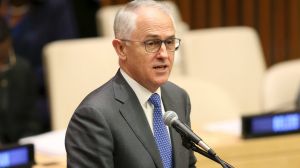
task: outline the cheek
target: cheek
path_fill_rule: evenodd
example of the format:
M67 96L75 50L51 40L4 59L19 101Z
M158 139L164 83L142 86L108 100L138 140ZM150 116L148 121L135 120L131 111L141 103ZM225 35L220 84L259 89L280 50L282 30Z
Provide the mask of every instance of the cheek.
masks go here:
M175 54L174 52L174 54L170 54L169 56L169 60L171 64L172 63L174 62Z
M131 64L133 64L138 67L145 68L143 67L149 63L147 59L145 59L145 55L139 54L134 54L136 55L131 55L130 59L129 57Z
M130 55L128 55L127 60L129 68L128 66L128 68L133 70L133 71L137 72L139 71L140 73L146 69L148 69L148 68L150 64L149 60L146 59L147 55L143 55L142 53L133 53Z

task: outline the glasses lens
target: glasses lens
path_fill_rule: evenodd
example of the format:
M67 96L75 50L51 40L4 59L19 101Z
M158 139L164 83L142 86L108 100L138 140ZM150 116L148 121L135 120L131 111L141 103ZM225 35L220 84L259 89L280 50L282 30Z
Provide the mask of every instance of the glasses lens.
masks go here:
M174 47L175 45L174 51L175 51L179 48L180 44L181 39L180 41L180 39L174 39L175 41Z
M147 40L149 41L145 41L145 43L146 51L151 52L157 52L159 49L161 45L162 41L160 40Z
M165 44L168 51L175 51L176 45L176 40L178 39L167 39L166 41L165 39Z
M167 51L176 51L179 47L180 43L180 39L172 38L166 40L164 41L156 39L158 40L149 40L144 42L145 46L147 52L158 52L158 51L161 47L162 43L164 43L166 47Z

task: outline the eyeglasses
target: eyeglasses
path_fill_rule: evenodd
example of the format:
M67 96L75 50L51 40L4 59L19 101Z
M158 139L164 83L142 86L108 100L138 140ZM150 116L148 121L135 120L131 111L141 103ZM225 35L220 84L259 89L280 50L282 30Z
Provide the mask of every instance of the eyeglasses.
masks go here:
M163 40L157 39L142 41L135 41L131 40L121 39L122 41L137 42L144 43L145 49L147 52L151 53L155 53L159 51L162 45L162 43L164 43L166 47L166 50L172 52L176 51L179 47L180 45L181 39L175 38L168 38L170 39Z

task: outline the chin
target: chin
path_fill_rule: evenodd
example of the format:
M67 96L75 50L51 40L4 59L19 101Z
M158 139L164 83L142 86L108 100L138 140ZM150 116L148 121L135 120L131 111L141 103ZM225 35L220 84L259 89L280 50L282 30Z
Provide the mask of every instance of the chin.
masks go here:
M164 77L166 78L162 78L158 80L157 79L157 83L160 87L162 85L168 81L168 77Z

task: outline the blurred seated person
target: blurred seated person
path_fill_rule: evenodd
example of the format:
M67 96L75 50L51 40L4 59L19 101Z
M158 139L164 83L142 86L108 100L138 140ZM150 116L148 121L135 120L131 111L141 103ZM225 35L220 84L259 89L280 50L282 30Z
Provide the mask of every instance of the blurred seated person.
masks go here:
M78 37L77 26L73 10L72 3L68 0L0 0L0 13L7 21L11 29L11 33L13 40L13 45L17 54L22 54L22 56L29 60L31 64L35 67L41 65L42 57L42 49L44 45L52 41L63 39L76 38Z
M29 61L34 71L34 74L37 80L37 87L39 88L38 97L36 104L39 109L40 115L43 116L44 130L47 131L50 129L50 121L48 103L45 88L42 61L42 48L48 43L57 40L64 39L77 38L78 36L77 27L72 4L70 0L0 0L0 15L5 18L8 23L11 30L13 45L16 54Z
M22 137L33 135L39 133L41 129L41 125L36 112L35 107L36 85L35 87L32 71L28 62L22 58L15 55L12 46L12 42L9 29L4 19L0 18L0 146L6 144L15 143Z

